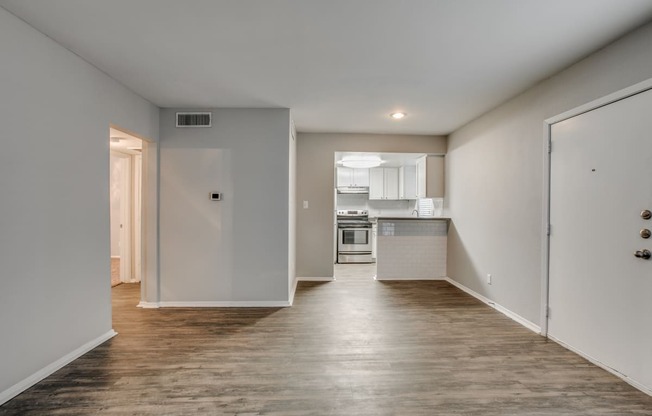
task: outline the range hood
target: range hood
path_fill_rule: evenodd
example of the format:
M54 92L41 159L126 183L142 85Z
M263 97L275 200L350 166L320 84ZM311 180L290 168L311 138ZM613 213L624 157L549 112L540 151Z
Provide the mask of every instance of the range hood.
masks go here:
M342 194L368 194L369 192L369 187L338 187L337 189L337 193Z

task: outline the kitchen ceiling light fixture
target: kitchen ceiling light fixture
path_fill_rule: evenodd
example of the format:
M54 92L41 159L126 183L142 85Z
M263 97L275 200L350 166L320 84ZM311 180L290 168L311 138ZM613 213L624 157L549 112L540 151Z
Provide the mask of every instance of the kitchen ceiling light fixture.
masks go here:
M380 166L384 161L380 157L376 156L347 156L342 159L339 163L345 167L354 168L371 168Z
M390 113L390 117L397 120L403 119L407 114L403 112L395 112L391 114Z

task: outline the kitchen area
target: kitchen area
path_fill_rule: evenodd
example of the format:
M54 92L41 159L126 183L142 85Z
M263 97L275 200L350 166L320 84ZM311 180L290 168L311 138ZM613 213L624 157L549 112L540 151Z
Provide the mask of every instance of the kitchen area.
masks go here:
M444 154L335 152L335 236L334 241L335 275L354 275L358 272L379 280L442 278L446 276L446 240L448 221L443 212L444 196Z

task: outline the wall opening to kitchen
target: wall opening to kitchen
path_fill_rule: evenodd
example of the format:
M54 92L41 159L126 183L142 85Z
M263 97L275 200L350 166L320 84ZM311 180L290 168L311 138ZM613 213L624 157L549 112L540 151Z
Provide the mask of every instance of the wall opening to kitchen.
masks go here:
M334 186L335 197L334 216L334 278L339 279L370 279L376 276L376 264L377 218L382 217L409 217L434 216L437 209L441 211L443 204L443 198L429 198L427 186L427 168L430 158L444 158L440 155L429 155L422 153L348 152L334 152L335 171Z

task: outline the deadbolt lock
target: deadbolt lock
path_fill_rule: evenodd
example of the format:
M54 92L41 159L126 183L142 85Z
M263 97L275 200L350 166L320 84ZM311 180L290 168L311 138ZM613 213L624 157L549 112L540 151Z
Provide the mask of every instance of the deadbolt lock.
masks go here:
M652 234L650 230L645 228L640 230L640 236L645 239L649 239Z
M646 209L647 210L643 210L640 215L644 220L649 220L651 217L652 219L652 213L651 211Z
M634 255L636 256L634 257L645 259L645 260L649 260L652 256L652 252L649 251L651 250L645 249L641 250L637 250Z

